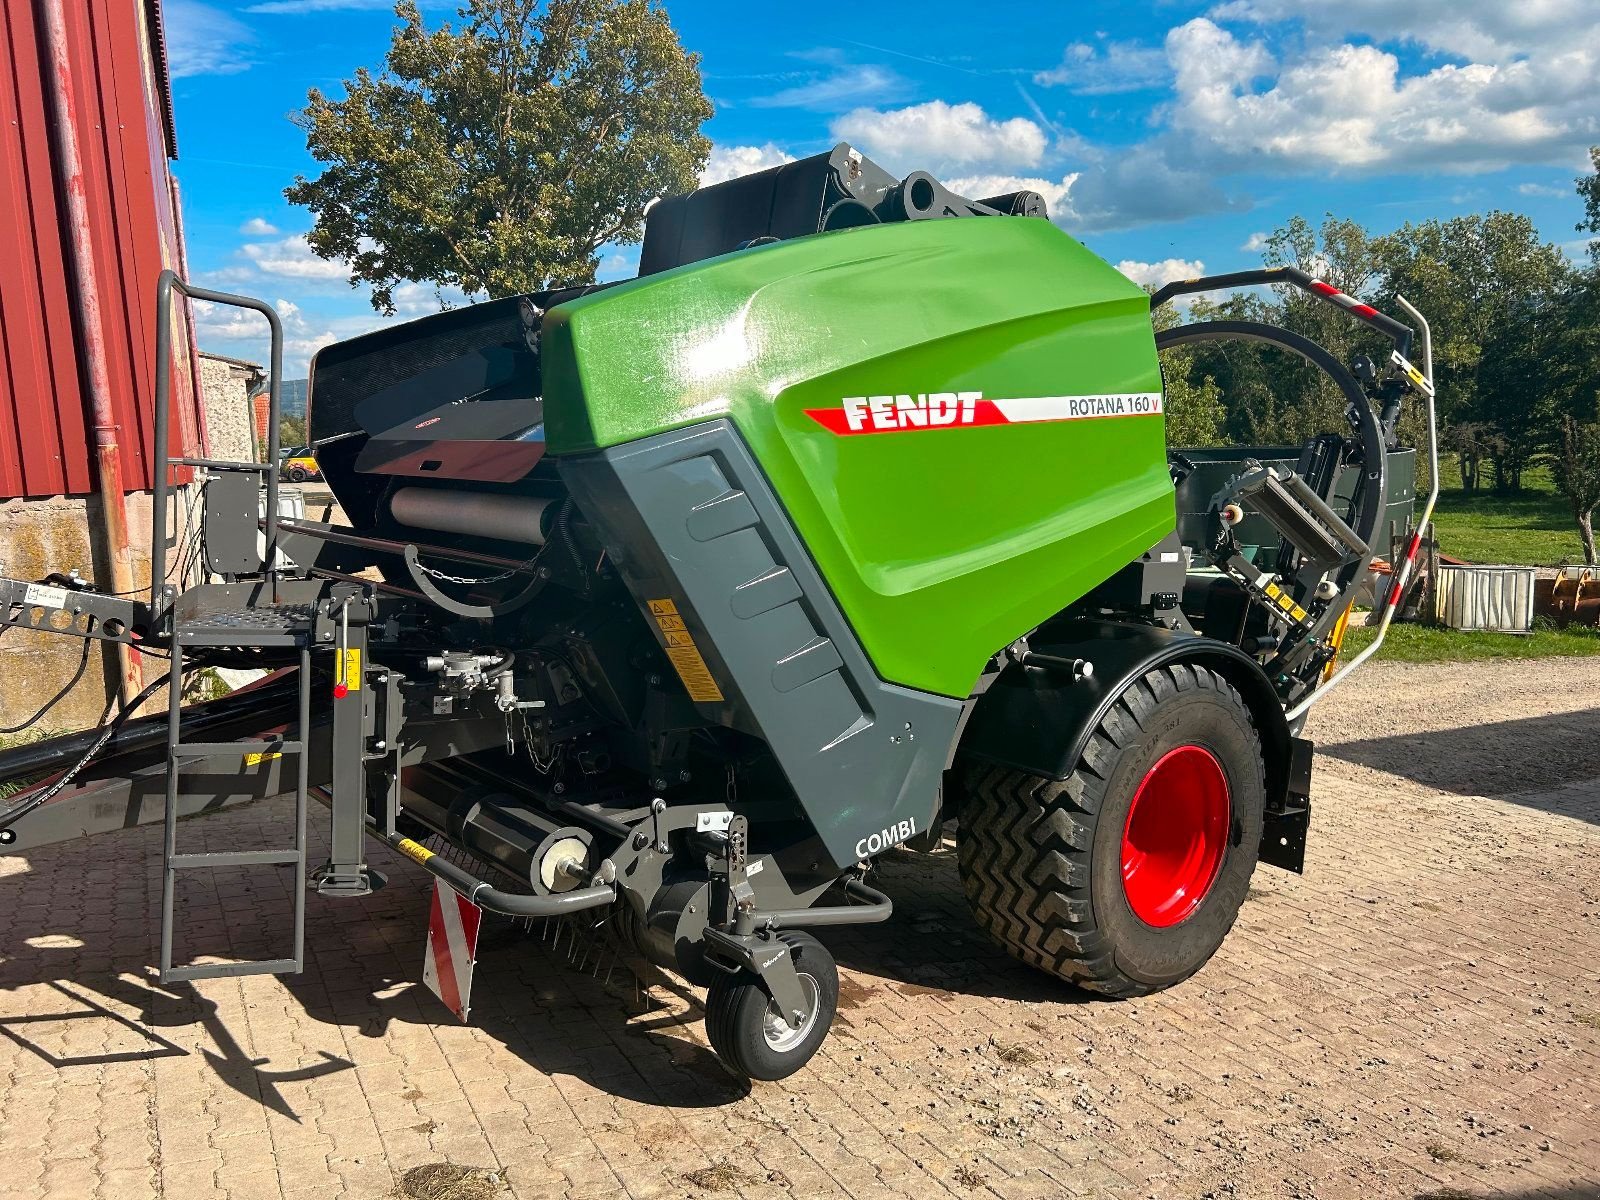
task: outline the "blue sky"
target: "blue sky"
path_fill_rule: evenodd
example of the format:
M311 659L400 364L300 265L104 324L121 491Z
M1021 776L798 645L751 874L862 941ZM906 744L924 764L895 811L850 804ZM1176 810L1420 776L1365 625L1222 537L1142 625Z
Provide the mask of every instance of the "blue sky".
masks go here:
M1600 0L1341 0L1246 0L972 5L971 0L882 0L850 7L668 0L684 44L702 55L706 89L716 106L708 178L726 177L851 141L897 174L921 167L975 196L1024 183L1045 193L1056 221L1141 282L1257 263L1260 237L1294 214L1350 216L1381 232L1407 221L1499 208L1529 213L1547 237L1581 257L1575 179L1600 131ZM190 263L193 279L279 301L290 337L288 375L302 374L314 348L379 324L363 289L351 289L341 265L316 259L304 245L311 214L286 204L281 193L297 172L316 172L290 116L313 86L332 91L359 66L380 64L393 22L390 0L166 0ZM265 345L252 319L202 313L202 348L262 360ZM398 292L401 319L437 309L435 289L421 284ZM636 248L606 255L601 277L631 276ZM453 16L454 3L424 3L433 23Z

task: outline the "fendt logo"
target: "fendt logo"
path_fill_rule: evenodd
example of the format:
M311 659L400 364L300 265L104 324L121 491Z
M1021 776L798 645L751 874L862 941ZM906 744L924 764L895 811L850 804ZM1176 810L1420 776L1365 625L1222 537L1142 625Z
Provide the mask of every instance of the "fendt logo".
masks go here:
M832 433L840 435L885 433L946 428L1006 425L1083 419L1161 415L1163 408L1160 392L1000 399L986 399L980 391L843 397L840 408L806 409L806 414Z

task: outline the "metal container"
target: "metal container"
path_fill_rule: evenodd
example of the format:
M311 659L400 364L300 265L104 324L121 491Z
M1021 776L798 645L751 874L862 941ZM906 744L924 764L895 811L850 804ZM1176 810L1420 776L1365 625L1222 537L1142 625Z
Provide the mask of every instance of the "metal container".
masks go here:
M1526 634L1531 632L1533 614L1536 571L1532 567L1441 564L1438 568L1434 590L1436 619L1450 628L1467 631L1491 631Z

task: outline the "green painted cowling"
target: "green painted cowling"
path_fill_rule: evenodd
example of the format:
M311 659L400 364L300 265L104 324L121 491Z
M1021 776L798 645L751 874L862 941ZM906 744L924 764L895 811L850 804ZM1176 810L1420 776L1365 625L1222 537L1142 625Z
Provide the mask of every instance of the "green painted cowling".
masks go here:
M630 282L552 309L543 322L543 362L548 445L559 456L606 448L724 416L747 442L884 680L949 696L966 697L989 656L1104 580L1174 529L1176 508L1165 455L1160 376L1146 293L1066 234L1041 219L997 217L919 221L841 231L756 247Z

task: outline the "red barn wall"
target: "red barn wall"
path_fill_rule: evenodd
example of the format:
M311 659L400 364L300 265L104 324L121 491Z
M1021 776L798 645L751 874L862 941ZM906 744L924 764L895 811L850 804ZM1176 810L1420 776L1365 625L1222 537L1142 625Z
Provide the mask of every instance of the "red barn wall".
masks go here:
M126 488L147 491L152 485L155 284L162 268L180 269L180 220L167 160L177 152L169 140L169 99L155 5L144 0L71 0L65 5L79 118L78 141L84 162L104 333ZM0 499L87 494L95 488L93 434L79 368L66 254L64 209L60 208L46 101L47 74L33 0L6 0L0 7ZM174 317L172 454L204 455L203 430L190 377L191 332L179 304Z

